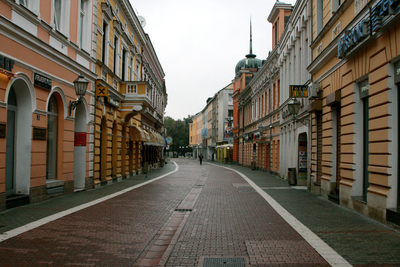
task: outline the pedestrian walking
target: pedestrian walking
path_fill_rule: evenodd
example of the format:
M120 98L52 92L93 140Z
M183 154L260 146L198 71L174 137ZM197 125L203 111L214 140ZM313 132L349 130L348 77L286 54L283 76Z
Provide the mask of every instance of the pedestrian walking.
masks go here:
M200 164L201 166L202 164L203 156L202 152L199 156Z

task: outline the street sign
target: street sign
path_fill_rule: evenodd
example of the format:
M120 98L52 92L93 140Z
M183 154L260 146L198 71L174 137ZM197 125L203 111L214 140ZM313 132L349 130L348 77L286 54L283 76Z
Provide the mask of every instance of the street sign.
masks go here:
M167 137L166 138L167 144L172 144L173 140L174 139L170 136L169 136Z
M289 86L290 90L290 95L288 95L292 98L301 97L307 98L308 96L308 86L304 85L291 85Z

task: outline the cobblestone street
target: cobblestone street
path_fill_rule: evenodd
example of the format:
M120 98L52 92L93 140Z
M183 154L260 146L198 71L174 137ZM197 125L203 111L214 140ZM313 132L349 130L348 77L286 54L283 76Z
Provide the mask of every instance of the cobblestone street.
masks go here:
M12 209L0 214L0 266L298 266L400 266L400 237L397 231L297 187L290 187L281 179L271 175L239 166L205 163L201 166L197 161L189 159L177 159L166 164L164 168L151 171L147 176L141 175L98 189L81 192L40 203Z

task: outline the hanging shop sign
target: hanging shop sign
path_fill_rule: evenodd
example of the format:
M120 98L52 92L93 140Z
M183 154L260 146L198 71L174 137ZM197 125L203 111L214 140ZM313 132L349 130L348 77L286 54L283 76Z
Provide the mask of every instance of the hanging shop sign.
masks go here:
M394 73L395 78L394 76L395 83L400 83L400 61L399 61L394 64L395 70L395 75Z
M13 66L15 62L14 60L8 58L1 55L0 56L0 73L4 74L11 77L15 77L15 74L12 73Z
M79 147L86 146L87 140L86 142L87 133L85 132L75 132L74 142L74 146L77 147Z
M96 87L96 97L99 96L104 97L102 96L107 97L108 95L108 88L104 86L100 85L102 84L97 84Z
M289 88L290 92L290 96L291 98L295 97L294 98L298 97L303 98L303 97L306 98L308 97L308 86L304 85L290 85Z
M371 8L371 9L372 32L375 32L379 30L387 21L391 19L390 16L395 14L399 12L398 8L396 7L399 7L400 0L380 0L375 6Z
M343 59L351 50L368 36L368 21L367 19L363 19L352 29L351 30L347 30L344 32L344 36L339 40L338 45L338 58Z
M34 85L42 88L47 90L51 90L52 86L52 80L49 78L39 74L38 73L34 73Z

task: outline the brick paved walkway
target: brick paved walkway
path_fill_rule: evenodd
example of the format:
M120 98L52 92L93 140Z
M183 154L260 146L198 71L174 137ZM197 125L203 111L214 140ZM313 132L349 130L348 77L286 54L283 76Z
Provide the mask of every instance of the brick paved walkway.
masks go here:
M83 192L37 204L13 209L0 214L0 231L5 232L0 238L0 266L179 266L329 266L331 250L320 238L355 266L400 266L400 238L396 231L303 190L291 189L279 178L238 166L226 165L217 166L206 163L199 165L197 161L178 159L179 171L149 183L149 180L174 170L174 164L167 164L164 168L150 172L147 181L142 175L100 189ZM13 232L22 231L25 224L40 226L7 239ZM31 223L46 216L54 216L49 223ZM220 166L238 169L250 179L244 180L241 175ZM69 215L57 217L61 212L70 213ZM113 194L120 194L108 199L101 199ZM253 182L259 186L253 189ZM380 241L382 246L375 246ZM139 187L144 182L148 184Z

